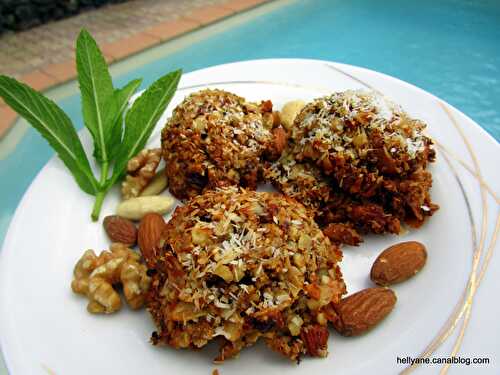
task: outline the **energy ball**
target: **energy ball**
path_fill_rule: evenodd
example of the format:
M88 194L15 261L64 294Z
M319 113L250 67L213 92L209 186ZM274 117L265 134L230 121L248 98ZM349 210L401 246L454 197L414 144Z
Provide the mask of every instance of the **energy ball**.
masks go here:
M296 361L304 354L322 357L327 356L328 322L337 319L333 306L346 291L339 264L342 258L341 250L325 236L313 219L308 209L293 199L274 193L252 191L234 187L207 192L188 201L186 205L177 208L160 241L160 252L153 262L151 287L146 303L157 327L151 338L154 344L193 349L201 348L214 339L221 339L220 351L216 361L223 361L236 355L245 347L252 345L262 336L269 347Z
M348 90L317 99L305 106L295 119L291 135L291 153L297 161L307 160L317 165L324 174L333 176L344 191L366 197L375 196L382 187L385 177L405 177L418 170L426 168L428 162L434 161L435 157L432 140L423 134L426 124L409 116L402 108L381 95L374 92Z
M398 105L376 92L348 90L317 99L306 105L296 117L290 131L288 147L278 161L267 165L264 175L282 192L296 198L309 207L315 208L322 225L341 223L364 232L383 233L399 233L401 222L418 227L439 208L431 200L432 175L427 169L428 163L436 160L432 140L423 133L426 126L424 122L412 118Z
M243 98L232 93L220 90L203 90L187 96L182 103L176 107L162 132L162 143L163 157L166 163L166 172L171 193L180 199L188 199L201 193L205 190L234 185L255 189L259 180L262 160L277 159L285 145L283 128L279 127L279 117L272 112L272 102L264 101L259 104L248 102Z

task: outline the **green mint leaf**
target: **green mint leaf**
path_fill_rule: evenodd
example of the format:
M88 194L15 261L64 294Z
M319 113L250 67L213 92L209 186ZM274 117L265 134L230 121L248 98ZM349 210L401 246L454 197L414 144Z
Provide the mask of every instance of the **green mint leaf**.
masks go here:
M6 76L0 75L0 95L8 105L29 122L49 143L56 152L72 174L82 190L90 194L95 195L99 189L98 184L92 172L87 158L79 138L68 116L51 100L26 85Z
M78 37L76 45L76 62L78 75L78 79L81 93L83 118L85 125L92 135L94 142L94 156L101 164L110 162L106 145L106 139L111 131L114 124L107 122L112 118L108 114L109 111L113 111L114 90L111 77L105 60L100 50L92 36L83 28Z
M140 85L142 81L141 79L134 79L122 88L114 91L113 109L108 112L108 116L107 123L112 124L111 129L106 135L105 142L109 160L114 160L121 144L123 129L123 114L125 111L132 96Z
M127 113L125 119L125 128L123 140L119 151L116 157L113 173L107 184L108 187L113 185L124 173L128 161L143 149L153 130L156 124L174 95L182 74L182 70L177 70L167 74L156 81L137 99Z

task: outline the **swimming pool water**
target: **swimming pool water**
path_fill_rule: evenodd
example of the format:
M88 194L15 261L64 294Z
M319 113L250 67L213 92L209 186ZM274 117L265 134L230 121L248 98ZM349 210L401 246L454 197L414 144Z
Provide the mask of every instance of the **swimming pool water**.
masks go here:
M500 2L493 0L445 0L441 1L423 0L417 2L392 0L382 2L367 0L303 0L291 1L260 17L199 41L174 53L146 64L132 71L113 77L119 86L132 78L144 77L144 87L172 68L182 67L186 72L209 66L234 61L260 58L283 57L316 58L362 66L394 76L416 85L444 99L474 119L498 141L500 136ZM20 199L36 174L53 153L40 136L30 129L12 153L0 162L0 243L3 238L9 222ZM78 126L82 126L79 97L75 95L57 101Z
M271 57L293 57L331 60L365 67L391 75L416 85L442 98L466 113L492 134L496 139L500 141L500 2L493 0L485 1L443 0L404 1L392 0L381 2L369 0L301 0L270 13L254 21L201 42L164 59L145 65L126 78L137 75L146 77L147 82L161 75L167 67L182 67L188 71L212 65L241 60Z

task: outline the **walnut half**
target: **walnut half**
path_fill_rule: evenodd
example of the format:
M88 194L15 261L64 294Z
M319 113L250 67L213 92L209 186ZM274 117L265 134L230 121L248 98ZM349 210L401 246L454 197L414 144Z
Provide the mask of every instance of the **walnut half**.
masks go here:
M131 159L129 161L127 165L127 174L122 184L122 194L124 199L127 199L139 196L146 187L153 179L155 177L155 173L161 160L162 151L159 147L155 149L144 149L137 155Z
M118 311L121 307L121 299L115 287L121 284L128 305L135 310L143 306L145 295L149 288L150 280L146 273L148 268L140 262L140 255L122 244L115 243L111 245L110 251L103 251L98 257L92 249L86 251L77 263L74 269L74 278L71 285L73 292L87 296L89 300L87 310L92 313L103 313L108 314Z

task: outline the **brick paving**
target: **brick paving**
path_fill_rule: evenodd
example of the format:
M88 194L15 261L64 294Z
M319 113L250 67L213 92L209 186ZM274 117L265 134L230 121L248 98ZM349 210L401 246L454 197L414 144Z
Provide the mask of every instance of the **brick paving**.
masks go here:
M92 34L99 44L110 43L138 33L160 22L171 21L185 17L192 13L203 12L206 7L227 3L227 0L190 0L186 1L170 0L135 0L123 3L109 5L95 10L91 10L72 17L37 27L29 30L16 33L7 33L0 36L0 49L2 56L0 60L0 73L18 77L54 63L62 63L74 57L74 43L79 31L84 27Z
M74 45L77 35L82 28L86 28L98 42L108 63L127 57L181 35L242 11L273 0L133 0L120 4L112 4L65 19L44 25L25 31L0 35L0 74L13 76L38 90L44 90L75 78ZM15 121L15 115L0 98L0 139Z

